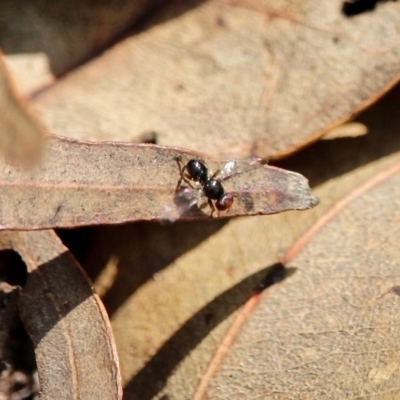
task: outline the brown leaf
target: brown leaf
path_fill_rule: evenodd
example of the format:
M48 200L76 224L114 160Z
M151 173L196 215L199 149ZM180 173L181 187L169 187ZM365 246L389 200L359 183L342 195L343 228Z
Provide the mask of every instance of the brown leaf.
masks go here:
M41 231L39 232L2 232L0 236L1 248L11 248L18 252L27 265L29 275L20 297L19 306L22 319L31 338L34 343L40 383L41 399L70 399L74 398L91 399L122 399L121 383L117 356L112 334L107 315L97 295L93 291L87 276L65 247L61 243L53 231Z
M296 269L296 273L282 284L271 287L265 294L259 307L252 307L252 312L223 363L218 366L218 373L210 379L206 394L208 398L216 399L229 397L234 398L250 389L253 397L271 398L279 393L285 398L329 397L334 393L337 398L356 398L373 396L384 399L397 398L400 393L398 386L399 377L398 324L399 303L397 294L400 281L398 270L399 249L396 240L400 218L398 203L400 180L400 164L397 163L371 179L344 198L297 242L282 259L288 265Z
M282 1L227 0L200 2L175 2L160 11L139 34L130 36L102 56L73 73L37 98L34 105L52 133L87 140L111 140L142 141L147 132L156 132L157 144L193 149L218 156L226 154L244 157L255 154L265 158L277 158L294 151L319 138L328 130L351 117L357 112L373 102L397 81L399 74L399 34L400 2L389 2L379 5L375 11L350 18L341 13L342 0L309 1L304 2Z
M43 129L30 112L27 106L23 100L18 94L14 86L14 84L0 53L0 150L4 158L8 161L21 165L31 165L33 161L37 161L42 151L43 139Z
M32 171L26 171L3 164L0 169L0 184L4 186L0 193L0 204L2 212L0 226L4 229L41 229L51 227L71 227L83 225L112 224L138 220L154 220L166 218L165 206L172 210L177 208L175 190L180 177L178 166L174 159L176 155L194 156L193 154L176 149L149 145L138 145L115 143L91 143L53 137L49 137L49 148L40 166ZM234 177L226 181L225 189L235 195L234 206L226 212L221 212L221 217L243 215L270 214L292 209L307 209L314 206L318 202L309 189L307 180L297 173L286 171L273 167L265 166ZM184 215L184 219L208 218L209 210L204 212L195 207ZM220 161L205 158L207 166L213 170L222 165Z
M122 33L133 23L143 17L150 7L157 5L161 1L145 0L136 1L122 0L116 2L112 0L104 0L100 2L94 2L90 0L71 0L67 2L54 2L50 0L22 0L17 7L14 1L3 0L0 4L0 14L2 18L2 33L0 37L0 46L6 54L44 52L48 55L52 71L56 75L62 74L100 51Z

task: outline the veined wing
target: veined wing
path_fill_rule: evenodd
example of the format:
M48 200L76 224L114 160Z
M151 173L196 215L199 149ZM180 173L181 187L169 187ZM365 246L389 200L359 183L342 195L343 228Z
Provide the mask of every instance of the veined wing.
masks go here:
M229 179L237 175L248 172L261 167L267 163L260 158L250 158L252 159L238 160L233 160L226 163L223 168L221 168L214 178L222 182L223 181Z

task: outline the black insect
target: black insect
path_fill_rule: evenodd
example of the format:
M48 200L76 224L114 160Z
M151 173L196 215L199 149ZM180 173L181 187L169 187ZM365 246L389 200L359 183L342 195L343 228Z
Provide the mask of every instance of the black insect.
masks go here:
M191 201L188 203L189 209L200 200L201 195L205 196L211 209L211 218L216 210L221 211L228 210L232 205L234 201L234 196L230 193L226 193L221 181L241 172L237 167L235 161L228 162L223 168L216 171L210 176L210 172L202 160L198 159L191 159L185 165L183 162L181 157L178 156L174 158L177 161L180 172L180 179L177 186L178 193L183 193L183 195ZM189 195L181 185L183 180L191 189L196 189L195 184L201 185L200 196L196 195L189 197ZM255 164L254 160L252 160L251 164ZM179 192L180 188L184 191Z

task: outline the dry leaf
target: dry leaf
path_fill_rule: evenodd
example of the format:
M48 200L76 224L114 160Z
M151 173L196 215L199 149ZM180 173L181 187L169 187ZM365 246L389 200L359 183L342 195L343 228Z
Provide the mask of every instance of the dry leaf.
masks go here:
M48 142L49 148L40 165L35 170L27 171L3 164L0 169L0 185L4 186L0 193L0 207L1 213L0 226L4 229L41 229L51 227L74 227L84 225L113 224L139 220L159 220L167 217L164 211L177 208L175 191L180 177L179 169L174 157L178 155L194 158L193 154L174 148L169 148L150 145L139 145L116 143L97 143L81 142L49 136ZM307 209L316 205L318 201L309 189L307 180L299 174L267 166L261 167L226 181L225 190L235 195L234 206L226 212L221 212L221 217L242 215L271 214L292 209ZM181 217L186 219L201 218L208 218L209 212L195 207ZM211 159L206 159L206 165L214 171L223 164Z
M2 28L0 38L0 46L6 54L43 52L48 55L52 71L55 75L60 75L86 60L102 50L126 30L132 24L140 20L150 7L156 6L161 1L145 0L136 1L122 0L116 2L112 0L104 0L100 2L89 0L72 0L65 2L54 2L50 0L23 0L17 4L14 0L2 0L0 4L0 14L2 18Z
M29 275L20 297L19 306L21 317L34 344L39 375L41 399L70 399L74 398L91 399L122 399L122 392L118 361L111 329L107 315L98 297L93 291L87 276L68 251L61 243L53 231L42 231L38 232L1 232L0 244L3 249L12 249L18 252L27 265Z
M326 131L348 119L374 101L397 81L399 74L399 38L400 2L388 2L377 7L375 11L350 18L342 13L342 0L296 2L282 1L227 1L173 2L150 21L140 33L129 37L43 93L35 100L35 107L52 133L88 140L111 140L142 141L147 132L156 132L157 144L199 150L220 157L228 153L230 157L246 157L255 153L264 158L277 158L299 149L322 136Z
M283 259L288 265L296 268L296 273L280 285L274 286L266 293L260 305L253 312L207 390L207 397L213 399L238 398L239 393L251 393L253 397L272 398L279 395L288 398L304 399L312 397L327 398L335 394L335 398L366 398L393 399L399 396L398 328L399 300L398 246L396 240L400 218L397 189L400 185L400 164L395 164L357 189L341 201L290 249Z
M4 158L10 162L21 165L31 165L33 161L37 161L42 151L43 139L43 129L30 112L25 103L14 88L14 84L0 53L0 150Z

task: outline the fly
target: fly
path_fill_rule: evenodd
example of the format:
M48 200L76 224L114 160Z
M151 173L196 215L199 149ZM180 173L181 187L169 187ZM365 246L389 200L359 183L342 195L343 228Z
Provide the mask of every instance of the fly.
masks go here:
M180 178L177 185L176 198L179 207L183 208L181 214L200 202L202 197L205 197L211 210L210 217L211 219L215 211L226 211L234 204L234 194L226 192L223 186L224 181L234 176L262 166L261 160L256 158L242 161L230 161L225 164L223 168L219 169L212 174L202 159L191 159L185 164L180 155L174 158L178 165L180 174Z

